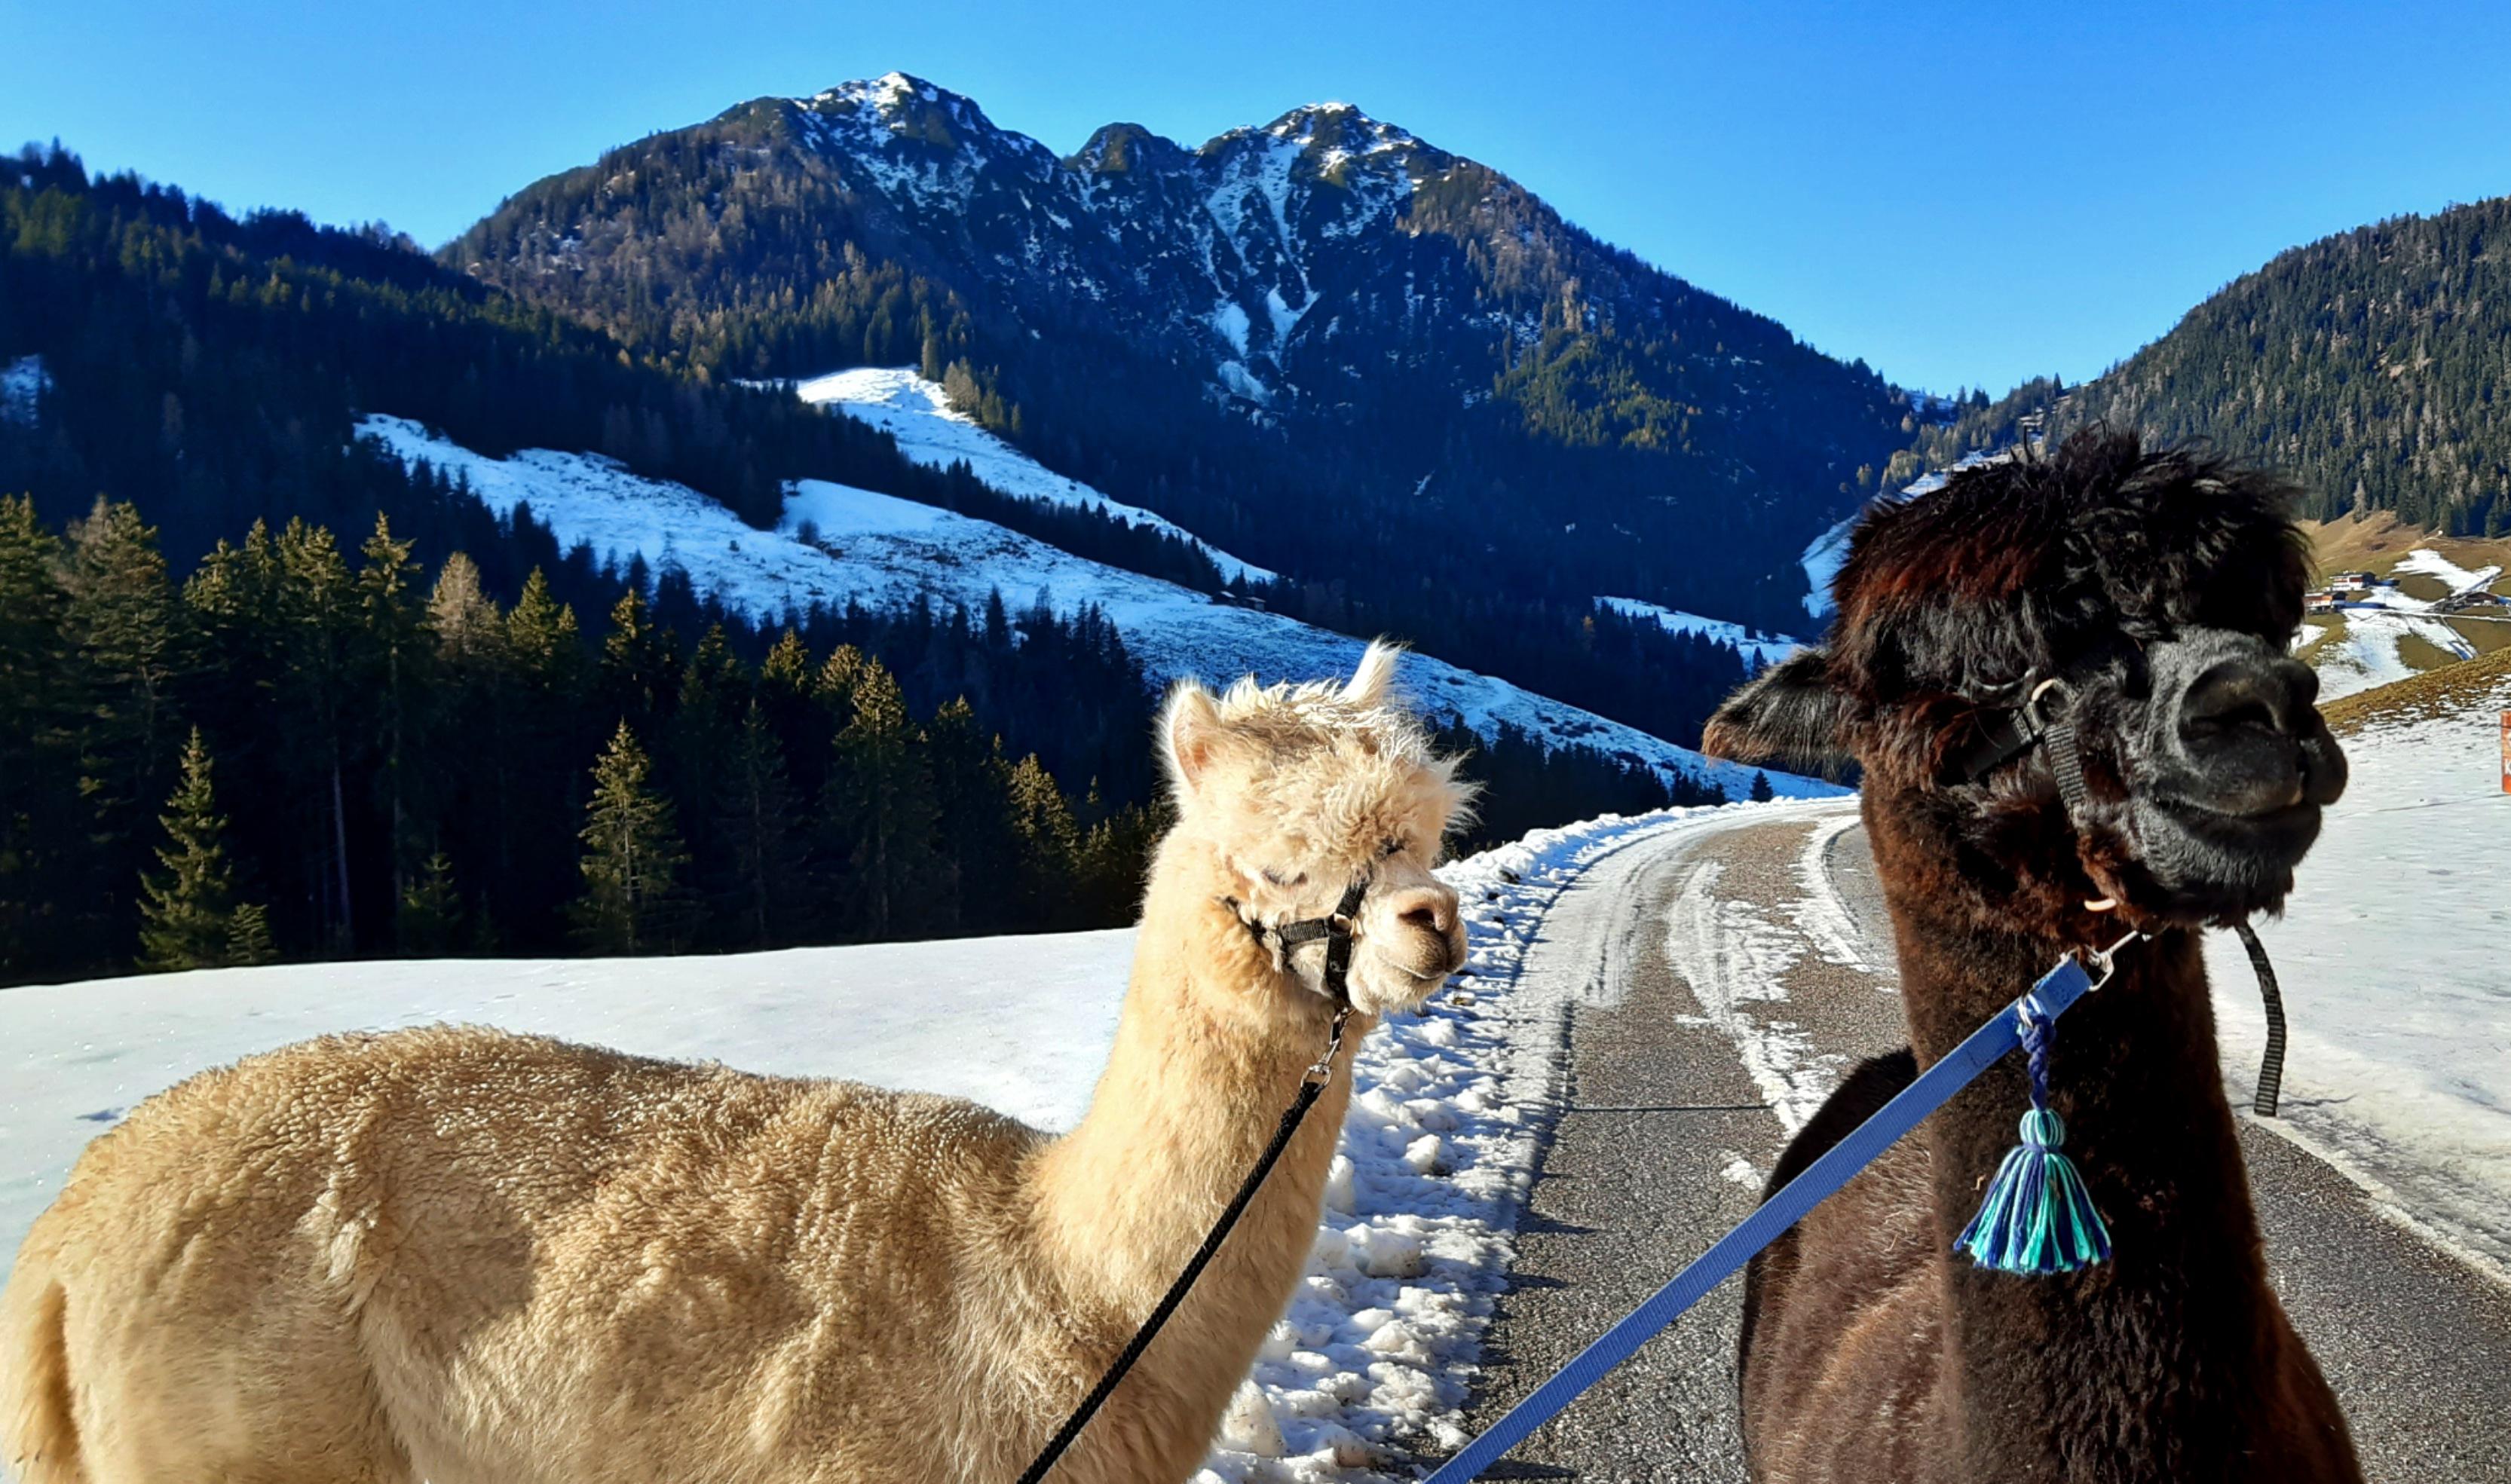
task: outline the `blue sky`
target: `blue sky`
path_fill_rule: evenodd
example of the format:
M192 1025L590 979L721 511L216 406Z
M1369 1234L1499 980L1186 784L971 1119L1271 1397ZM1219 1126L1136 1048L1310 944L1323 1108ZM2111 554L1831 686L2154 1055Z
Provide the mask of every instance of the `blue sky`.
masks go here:
M386 220L434 245L525 183L638 134L699 121L739 100L904 69L977 97L995 121L1068 152L1101 122L1129 119L1190 143L1311 100L1343 99L1513 175L1582 225L1702 285L1781 320L1810 342L1914 387L2005 386L2037 371L2086 377L2161 332L2199 298L2285 247L2381 216L2511 192L2511 8L2499 0L2368 5L1689 4L1192 5L1133 3L894 4L239 3L218 7L107 0L0 0L0 147L58 136L98 168L135 170L241 208L285 204L328 221Z

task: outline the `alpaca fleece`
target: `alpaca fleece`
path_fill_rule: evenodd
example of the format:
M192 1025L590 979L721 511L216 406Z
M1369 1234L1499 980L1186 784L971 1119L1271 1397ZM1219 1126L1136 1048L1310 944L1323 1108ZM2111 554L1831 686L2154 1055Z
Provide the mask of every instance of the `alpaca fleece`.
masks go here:
M493 1030L444 1027L307 1042L196 1078L150 1100L90 1148L24 1243L0 1305L0 1441L25 1484L185 1480L575 1484L635 1479L989 1484L1012 1478L1103 1370L1200 1240L1324 1044L1332 1010L1307 963L1272 963L1229 904L1315 916L1342 891L1333 867L1365 860L1375 874L1351 982L1362 1005L1330 1086L1196 1290L1058 1470L1069 1484L1183 1480L1305 1263L1368 1011L1414 1005L1463 959L1453 895L1427 869L1461 794L1413 719L1385 701L1394 653L1373 647L1349 686L1178 692L1162 721L1180 818L1156 855L1118 1038L1083 1123L1058 1139L963 1101L644 1059Z

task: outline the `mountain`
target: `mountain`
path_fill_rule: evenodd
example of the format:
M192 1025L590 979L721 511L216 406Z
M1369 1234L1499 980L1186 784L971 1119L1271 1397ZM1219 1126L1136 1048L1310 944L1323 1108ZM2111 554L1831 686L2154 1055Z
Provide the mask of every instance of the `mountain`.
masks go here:
M1506 176L1343 104L1314 105L1189 148L1128 124L1106 126L1069 158L990 122L973 100L894 73L802 98L760 98L529 186L439 253L443 261L527 301L575 314L636 347L719 378L806 378L856 365L916 366L983 423L1048 466L1285 576L1276 604L1343 630L1390 629L1465 664L1501 666L1529 631L1568 646L1602 594L1770 627L1788 622L1800 590L1793 559L1806 538L1857 503L1903 436L1908 400L1862 365L1837 363L1755 315L1594 239Z
M2511 197L2356 228L2282 253L2193 308L2170 332L2092 382L2067 390L2053 379L2034 382L1996 403L1972 406L1951 427L1922 436L1923 462L1939 466L1966 451L2006 446L2042 420L2053 437L2103 419L2175 438L2196 438L2291 471L2311 493L2305 514L2315 518L2391 511L2407 524L2464 538L2511 535Z

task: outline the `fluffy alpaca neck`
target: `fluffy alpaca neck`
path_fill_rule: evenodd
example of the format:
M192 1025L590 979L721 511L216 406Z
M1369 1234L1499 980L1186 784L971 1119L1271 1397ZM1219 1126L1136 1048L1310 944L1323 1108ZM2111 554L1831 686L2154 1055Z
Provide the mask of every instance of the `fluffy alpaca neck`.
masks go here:
M1988 1477L2084 1479L2336 1477L2312 1471L2257 1471L2296 1443L2288 1328L2265 1281L2261 1243L2230 1112L2221 1089L2211 1006L2195 934L2174 932L2121 953L2118 974L2060 1022L2052 1067L2052 1103L2067 1123L2067 1145L2114 1238L2114 1260L2077 1275L2032 1278L1978 1271L1962 1256L1946 1257L1949 1358L1942 1381L1967 1462ZM2058 943L1916 926L1896 900L1905 1002L1918 1062L1929 1065L2046 970L2061 951ZM1993 1067L1926 1125L1937 1224L1945 1252L1980 1203L1984 1182L2012 1145L2029 1094L2019 1053Z
M1190 838L1173 834L1154 862L1131 981L1111 1056L1082 1123L1044 1152L1029 1177L1051 1288L1123 1341L1187 1261L1276 1129L1307 1068L1327 1046L1332 1009L1322 998L1286 979L1218 899L1228 889L1212 851ZM1355 1015L1328 1088L1145 1364L1184 1391L1208 1393L1215 1413L1251 1364L1256 1345L1282 1311L1312 1245L1325 1181L1348 1102L1352 1054L1371 1021Z

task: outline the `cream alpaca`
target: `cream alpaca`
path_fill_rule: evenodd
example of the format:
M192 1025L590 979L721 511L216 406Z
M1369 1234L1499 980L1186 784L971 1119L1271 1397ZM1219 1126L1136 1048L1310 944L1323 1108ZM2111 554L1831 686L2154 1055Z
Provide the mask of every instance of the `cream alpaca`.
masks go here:
M1110 1359L1195 1246L1326 1040L1314 947L1279 968L1230 907L1268 921L1323 915L1355 872L1373 873L1350 982L1362 1033L1383 1009L1414 1006L1463 961L1455 897L1428 869L1462 792L1412 718L1386 704L1394 652L1372 646L1350 685L1177 691L1161 726L1180 818L1156 855L1117 1042L1083 1123L1058 1139L958 1100L667 1063L483 1029L441 1028L307 1042L183 1083L95 1142L23 1245L0 1307L0 1437L25 1484L429 1480L431 1484L1010 1480ZM1348 1094L1352 1034L1328 1092L1195 1292L1055 1475L1065 1484L1183 1480L1303 1268Z

